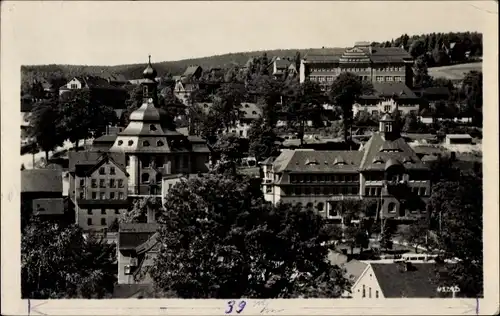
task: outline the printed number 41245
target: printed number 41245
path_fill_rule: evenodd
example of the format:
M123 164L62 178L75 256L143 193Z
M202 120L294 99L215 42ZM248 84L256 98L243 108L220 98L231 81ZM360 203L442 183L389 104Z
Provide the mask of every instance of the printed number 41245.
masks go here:
M236 307L235 306L236 302L233 300L232 300L227 303L227 308L229 309L225 310L226 315L227 314L231 314L234 309L238 314L242 312L244 309L246 305L246 302L243 300L238 303Z

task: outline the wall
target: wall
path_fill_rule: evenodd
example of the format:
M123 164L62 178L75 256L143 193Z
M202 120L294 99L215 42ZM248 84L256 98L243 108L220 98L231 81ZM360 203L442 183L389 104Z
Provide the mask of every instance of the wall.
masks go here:
M65 86L68 89L82 89L82 83L78 80L75 78L72 79L72 80L68 82ZM75 85L74 87L72 86Z
M76 176L74 184L75 198L78 199L85 199L89 200L94 199L100 200L105 199L118 199L123 200L127 198L128 186L128 180L126 174L112 162L106 162L98 168L88 177L82 177ZM118 187L119 180L122 180L123 187ZM110 180L114 180L114 187L110 187L111 183ZM115 175L110 174L113 167L114 168ZM101 181L104 183L104 187L100 187ZM104 174L100 174L100 169L103 169ZM96 187L91 187L94 182ZM115 197L110 197L112 192ZM101 198L103 194L105 198ZM121 192L122 197L119 196Z
M364 105L358 103L354 104L352 109L354 117L359 111L368 111L369 114L374 115L373 111L377 111L377 115L380 115L382 113L388 113L386 112L392 113L397 107L400 112L403 116L413 111L417 115L419 112L419 103L415 100L409 100L407 101L403 100L397 104L393 99L388 99L390 100L385 100L380 102L376 104Z
M127 212L127 208L122 207L120 208L109 208L97 206L91 208L87 206L83 207L78 207L78 226L85 230L101 230L110 226L114 221ZM106 224L104 225L101 224L101 219L106 219ZM88 219L92 219L92 225L88 225ZM102 214L102 210L104 210L106 214ZM91 214L88 213L90 208Z
M371 297L372 299L376 298L376 294L378 290L379 298L384 298L384 296L373 271L373 270L369 264L367 268L363 273L358 280L357 283L353 285L352 290L352 294L351 294L354 299L370 298L370 288L371 290ZM365 289L365 297L363 297L363 285Z

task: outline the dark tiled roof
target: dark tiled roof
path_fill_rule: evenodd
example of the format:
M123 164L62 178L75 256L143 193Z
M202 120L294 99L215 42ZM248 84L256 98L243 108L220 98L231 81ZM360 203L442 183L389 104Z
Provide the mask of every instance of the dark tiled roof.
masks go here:
M42 199L33 199L33 211L35 215L64 215L64 198L44 198Z
M446 87L428 87L422 91L422 95L424 96L429 95L446 95L446 96L450 94L450 90Z
M245 119L257 119L262 113L262 109L255 103L242 103L240 109L242 113L242 117ZM205 113L209 113L211 106L212 108L212 103L206 102L202 102L200 103L196 103L199 108L203 110Z
M196 65L192 65L187 67L183 75L183 76L188 77L189 77L195 74L196 72L200 67L201 66Z
M152 284L115 284L112 297L121 299L130 298L154 298L154 289Z
M159 225L158 223L121 223L119 226L119 231L125 233L135 233L146 232L151 233L149 232L154 232L158 229Z
M154 233L148 240L135 248L136 253L140 254L141 253L147 252L154 248L158 243L158 233Z
M371 266L383 293L385 298L431 298L438 297L437 286L431 280L433 276L435 265L430 263L411 263L414 268L409 271L402 271L401 267L396 263L371 263Z
M353 282L357 281L368 265L369 264L356 260L350 260L342 265L342 267L346 269L347 275Z
M427 168L420 160L413 149L405 142L403 138L398 138L394 140L386 140L381 133L378 132L373 134L369 141L365 145L363 151L363 158L361 161L360 170L384 170L388 161L391 160L395 162L403 163L406 158L410 158L413 163L407 163L403 164L406 169L418 169L427 170ZM400 152L383 152L384 149L396 149ZM374 158L381 158L383 163L375 163L376 159Z
M275 63L277 68L282 68L280 69L288 68L288 66L292 63L288 60L284 59L279 59L281 60L276 60Z
M159 224L153 223L121 223L119 228L118 243L120 250L136 250L136 248L144 244L155 234Z
M62 171L53 169L26 169L21 172L21 193L34 192L62 192L63 188L62 175Z
M89 151L68 151L69 166L68 168L70 172L75 171L75 167L79 165L84 166L93 166L98 163L103 155L109 155L113 160L115 162L125 168L125 155L122 153L104 153L93 150Z
M77 200L77 202L78 206L83 208L88 207L92 207L96 208L103 207L120 207L122 208L129 205L131 203L127 200L84 200L80 200L81 199Z
M323 172L357 172L362 158L363 152L357 151L327 151L296 150L283 152L273 163L275 172L282 172L284 171L302 173Z
M392 83L388 83L374 82L373 87L377 96L381 97L385 96L392 97L393 95L399 98L413 98L411 99L418 98L411 89L403 83L401 82Z
M104 135L98 138L94 139L93 144L98 143L113 143L116 139L117 135Z

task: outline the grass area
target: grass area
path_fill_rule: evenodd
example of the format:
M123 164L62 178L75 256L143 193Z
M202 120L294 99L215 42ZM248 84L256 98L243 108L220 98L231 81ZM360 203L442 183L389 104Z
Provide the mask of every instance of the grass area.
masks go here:
M482 62L476 62L472 63L460 64L455 65L438 67L432 67L428 69L429 75L436 78L439 77L443 77L450 80L460 80L464 78L465 74L471 71L482 71L483 66Z

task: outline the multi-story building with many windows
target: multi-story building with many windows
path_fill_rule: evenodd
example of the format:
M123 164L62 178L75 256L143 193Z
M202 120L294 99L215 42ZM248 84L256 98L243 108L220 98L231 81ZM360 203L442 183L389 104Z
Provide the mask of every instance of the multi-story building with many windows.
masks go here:
M262 163L264 176L262 186L265 199L273 203L283 202L313 208L328 218L341 219L336 204L343 199L373 200L382 217L409 220L424 216L425 212L425 203L430 193L430 175L428 167L422 163L410 146L400 136L390 115L386 113L380 120L379 131L373 134L370 140L357 151L322 151L304 150L284 151L275 160L268 160Z
M344 50L334 50L327 54L311 54L307 55L302 59L300 67L300 82L304 82L307 79L317 82L325 89L332 83L337 76L344 72L348 72L356 74L363 80L367 80L373 82L385 82L389 83L398 82L402 82L410 87L412 86L413 74L412 67L413 61L411 57L404 49L397 47L390 47L386 48L376 47L371 47L369 42L358 42L352 48L348 48Z

